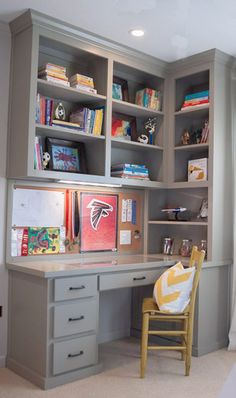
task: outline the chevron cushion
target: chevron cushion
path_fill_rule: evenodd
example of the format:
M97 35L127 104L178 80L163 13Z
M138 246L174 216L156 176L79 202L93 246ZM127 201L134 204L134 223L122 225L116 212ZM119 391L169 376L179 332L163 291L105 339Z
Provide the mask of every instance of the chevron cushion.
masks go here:
M180 261L173 266L164 272L156 282L154 288L153 297L156 302L158 306L159 310L170 313L179 313L183 312L189 303L191 291L192 289L195 271L195 267L184 268Z

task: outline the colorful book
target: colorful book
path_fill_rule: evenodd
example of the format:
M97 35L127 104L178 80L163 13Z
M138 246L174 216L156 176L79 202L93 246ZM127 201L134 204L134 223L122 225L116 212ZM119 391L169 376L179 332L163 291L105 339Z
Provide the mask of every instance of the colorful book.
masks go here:
M189 94L185 96L185 100L190 100L202 97L209 97L209 90L204 90L206 91L203 91L195 93Z

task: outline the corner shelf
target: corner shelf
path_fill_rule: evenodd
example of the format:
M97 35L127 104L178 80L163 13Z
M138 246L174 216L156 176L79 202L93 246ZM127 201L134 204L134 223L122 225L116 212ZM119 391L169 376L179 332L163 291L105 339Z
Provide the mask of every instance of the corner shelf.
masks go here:
M174 189L181 188L207 188L209 186L209 182L208 181L196 182L190 182L184 181L182 182L176 182L170 183L168 184L168 188Z
M37 79L38 92L42 95L62 100L76 103L83 102L87 104L91 103L96 104L94 103L100 104L101 102L105 103L106 97L103 95L91 93L81 90L70 87L63 86L59 84L46 81L41 79Z
M149 219L148 224L155 225L177 225L194 226L208 226L208 222L199 221L172 221L164 220L166 221L156 220L150 220Z
M206 114L206 111L209 111L210 105L209 104L198 106L197 106L194 108L183 110L177 111L173 114L178 117L179 116L188 116L188 114L191 118L194 114L198 114L200 116L201 114L204 115Z
M111 141L112 147L117 148L125 148L133 150L156 150L163 151L163 147L155 145L145 144L133 141L114 139L116 138L111 138Z
M112 108L114 112L120 113L135 117L153 117L158 116L163 117L164 113L160 111L156 111L152 109L147 108L131 103L119 100L112 99Z
M175 146L174 149L176 151L186 150L186 151L190 150L188 151L202 151L200 150L209 148L209 144L207 143L199 143L201 144L184 145Z

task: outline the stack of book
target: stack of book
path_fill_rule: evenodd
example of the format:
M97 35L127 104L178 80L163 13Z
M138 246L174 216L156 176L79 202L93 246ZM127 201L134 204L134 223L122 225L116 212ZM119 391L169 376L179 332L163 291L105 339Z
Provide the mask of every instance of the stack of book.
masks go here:
M92 77L90 77L83 75L76 73L78 74L73 75L69 80L70 82L70 86L74 88L79 90L83 90L88 92L96 94L97 92L97 91L94 87L94 82Z
M122 164L118 164L112 165L111 170L111 176L115 177L126 178L131 178L145 180L149 180L149 172L146 166L144 165L135 164L129 163L120 163Z
M41 79L54 83L60 84L64 86L68 86L70 85L68 81L68 79L66 75L66 68L61 66L56 65L51 63L47 63L47 64L39 68L38 73L38 77Z
M78 123L74 123L62 120L54 119L53 118L51 126L52 125L54 127L61 127L66 128L73 129L81 131L83 130Z
M39 170L43 170L43 166L42 162L43 152L42 139L40 136L36 136L35 138L34 151L34 169Z
M135 102L137 105L152 109L158 111L160 110L161 106L160 92L149 88L145 88L145 89L137 91L136 94Z
M209 104L209 90L204 90L206 91L203 91L186 95L184 101L183 106L182 104L181 110L190 109L207 104Z
M91 109L84 107L83 107L74 112L70 115L70 122L73 123L77 123L80 127L83 132L90 134L97 135L101 135L102 133L103 117L104 113L104 109L103 107L99 108Z

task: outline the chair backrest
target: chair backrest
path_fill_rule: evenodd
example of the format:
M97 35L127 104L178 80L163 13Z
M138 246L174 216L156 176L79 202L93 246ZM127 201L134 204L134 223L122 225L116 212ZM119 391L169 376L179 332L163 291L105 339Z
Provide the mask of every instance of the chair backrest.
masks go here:
M195 266L196 269L194 277L193 286L191 294L189 309L189 313L193 313L195 304L196 294L199 282L202 265L205 257L205 252L204 250L198 251L198 250L197 246L193 246L191 255L189 263L189 267L191 267Z

